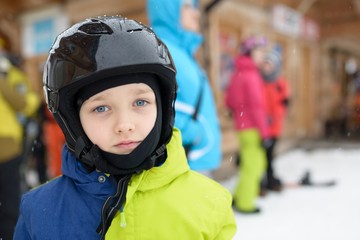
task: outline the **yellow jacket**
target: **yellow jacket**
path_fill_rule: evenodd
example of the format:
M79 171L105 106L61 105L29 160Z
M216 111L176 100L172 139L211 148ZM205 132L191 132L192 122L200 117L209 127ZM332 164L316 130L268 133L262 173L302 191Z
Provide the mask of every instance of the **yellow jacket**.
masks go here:
M23 127L19 121L18 122L17 114L22 114L27 117L35 113L38 108L40 103L40 99L38 95L31 91L25 74L14 66L10 65L8 70L6 76L0 76L0 163L8 160L22 153L23 139Z
M126 203L123 212L116 215L106 235L106 239L132 239L136 240L173 239L199 240L206 239L231 240L236 231L236 223L231 205L232 199L231 195L226 189L216 182L200 174L189 169L184 151L182 147L181 135L176 128L171 142L167 146L168 157L165 163L160 167L156 167L137 175L133 176L129 184L126 199Z

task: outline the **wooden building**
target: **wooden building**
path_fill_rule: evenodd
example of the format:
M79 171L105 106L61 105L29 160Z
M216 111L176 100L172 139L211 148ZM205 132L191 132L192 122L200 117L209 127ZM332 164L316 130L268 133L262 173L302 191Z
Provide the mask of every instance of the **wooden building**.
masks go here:
M293 143L302 139L319 138L332 134L352 135L356 126L352 119L351 92L350 85L352 76L345 71L350 59L357 64L360 60L360 31L360 0L200 0L203 13L203 31L206 41L198 56L208 73L216 99L224 135L224 152L233 152L236 148L231 121L223 104L223 90L227 80L231 66L227 65L237 53L242 39L250 34L263 34L273 42L279 42L283 47L284 68L283 73L289 82L292 96L283 137L285 143ZM91 16L104 15L121 15L147 23L146 8L146 0L14 0L10 1L0 0L0 37L6 41L6 49L24 56L24 68L32 81L35 89L41 93L42 66L46 57L46 52L26 51L29 38L24 37L30 30L28 25L42 19L42 17L57 16L60 20L60 25L64 27L68 25Z

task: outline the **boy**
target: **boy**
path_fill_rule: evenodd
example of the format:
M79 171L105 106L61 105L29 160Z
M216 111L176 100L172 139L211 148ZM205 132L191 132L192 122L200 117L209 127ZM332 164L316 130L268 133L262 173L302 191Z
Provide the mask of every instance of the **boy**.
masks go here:
M149 28L133 20L119 17L104 17L95 19L88 19L73 26L58 36L51 50L45 66L44 79L44 88L48 106L64 133L67 142L63 152L62 176L24 195L21 206L21 215L16 226L15 239L105 239L178 239L231 239L236 230L235 222L231 206L231 197L227 190L206 177L189 170L179 131L173 128L174 116L173 104L176 96L175 69L172 59L166 47Z

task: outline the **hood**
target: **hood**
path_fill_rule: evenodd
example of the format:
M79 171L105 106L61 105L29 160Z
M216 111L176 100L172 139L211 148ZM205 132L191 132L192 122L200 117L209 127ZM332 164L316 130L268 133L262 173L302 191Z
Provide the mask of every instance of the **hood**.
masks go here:
M149 22L151 26L160 39L171 42L186 49L192 56L200 46L203 40L203 38L200 34L185 30L181 24L181 7L184 0L147 0L147 9Z
M267 53L264 59L264 61L270 64L272 64L272 70L268 72L266 72L262 70L261 73L265 81L272 82L277 80L281 72L282 64L281 53L281 49L279 49L280 47L276 45L272 50Z
M73 179L76 185L83 190L93 195L98 195L99 197L104 196L112 195L114 193L116 184L115 179L109 178L103 173L97 171L93 171L89 173L82 163L78 161L74 155L69 151L66 145L65 145L62 152L62 171L63 175ZM106 181L100 184L99 183L99 179L103 179Z

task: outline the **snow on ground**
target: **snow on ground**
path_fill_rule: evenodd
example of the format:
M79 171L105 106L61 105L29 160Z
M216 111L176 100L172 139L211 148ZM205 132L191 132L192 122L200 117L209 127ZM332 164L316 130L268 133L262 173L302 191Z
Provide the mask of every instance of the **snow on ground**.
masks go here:
M270 192L267 196L258 199L258 205L262 211L259 215L246 215L235 213L238 229L234 239L245 240L337 240L360 240L360 147L357 149L325 149L309 151L299 149L290 151L278 157L275 162L275 168L277 173L285 183L296 183L301 179L305 171L310 170L312 182L324 182L335 179L336 185L329 187L288 187L281 193ZM236 177L222 183L230 190L234 188L236 181Z

